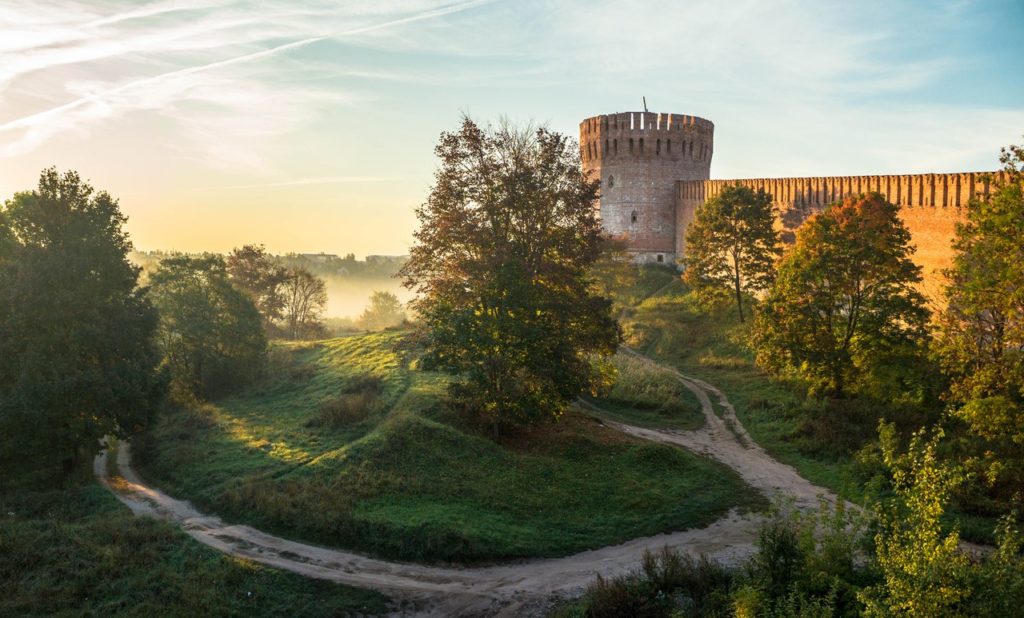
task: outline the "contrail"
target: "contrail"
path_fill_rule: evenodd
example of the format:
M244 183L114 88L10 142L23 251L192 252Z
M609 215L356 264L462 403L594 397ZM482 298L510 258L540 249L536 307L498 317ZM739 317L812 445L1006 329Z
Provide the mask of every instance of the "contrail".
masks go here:
M336 33L316 36L227 59L203 65L181 69L138 80L101 92L82 97L59 106L0 124L0 131L7 131L30 127L44 120L93 102L101 102L116 94L153 84L166 79L190 75L221 67L242 63L269 56L324 40L356 35L432 18L439 17L493 2L495 0L471 0L431 10L415 15L386 22L352 29Z

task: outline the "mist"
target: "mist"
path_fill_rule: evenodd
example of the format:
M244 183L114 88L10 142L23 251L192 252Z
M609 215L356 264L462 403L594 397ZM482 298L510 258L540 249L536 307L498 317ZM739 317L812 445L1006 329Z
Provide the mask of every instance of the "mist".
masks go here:
M328 294L328 302L323 316L330 318L358 318L368 304L371 294L375 291L386 291L395 294L403 305L413 298L414 294L402 286L399 279L393 278L368 279L358 278L346 278L334 276L324 276Z

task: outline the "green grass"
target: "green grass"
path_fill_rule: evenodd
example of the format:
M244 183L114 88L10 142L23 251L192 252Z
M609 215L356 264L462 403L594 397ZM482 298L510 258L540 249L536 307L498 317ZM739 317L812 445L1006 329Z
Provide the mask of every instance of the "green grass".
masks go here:
M625 354L617 354L611 361L616 370L616 380L609 392L598 398L587 399L601 409L601 416L617 421L651 428L693 430L704 426L704 417L700 402L694 393L681 384L679 380L668 371Z
M171 494L189 500L230 520L243 522L287 536L397 559L423 561L484 562L515 558L564 555L645 535L706 525L733 507L763 508L765 500L725 466L682 450L627 437L574 409L555 424L537 426L496 442L463 421L443 404L447 380L442 376L409 368L396 349L401 333L382 333L275 348L274 378L240 394L196 410L179 409L166 415L135 451L143 474ZM373 394L342 422L326 424L319 421L330 402L368 392L367 382L374 382Z
M193 540L169 524L148 518L137 518L106 489L94 483L58 490L0 494L0 616L103 616L115 614L129 616L323 616L380 614L387 610L386 599L377 593L307 578L225 556Z
M631 310L624 322L628 343L651 357L674 366L685 373L706 380L722 390L734 406L738 417L756 441L777 459L795 467L801 475L815 483L840 493L858 494L853 473L855 463L850 453L839 449L822 450L817 442L800 435L806 414L805 398L800 387L770 377L755 366L752 355L744 342L748 325L739 324L734 307L711 309L702 305L681 285L664 293L648 298Z

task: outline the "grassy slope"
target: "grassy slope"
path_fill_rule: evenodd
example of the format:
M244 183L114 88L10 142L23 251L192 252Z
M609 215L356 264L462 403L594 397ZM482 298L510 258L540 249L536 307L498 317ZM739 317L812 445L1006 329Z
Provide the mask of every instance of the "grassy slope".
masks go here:
M378 594L265 568L250 562L230 558L197 543L171 525L147 518L136 518L105 489L93 483L68 489L0 495L0 616L92 615L177 616L213 615L224 616L332 616L353 613L384 613L385 599Z
M776 458L795 467L806 479L839 492L852 487L853 460L846 454L828 455L809 452L797 434L802 396L797 388L770 378L755 366L750 352L742 343L746 330L736 319L734 310L709 311L698 304L681 283L677 282L628 311L624 322L628 343L652 357L675 366L685 373L701 378L721 388L733 404L739 418L757 442Z
M598 398L587 399L601 408L600 416L613 420L645 427L690 430L701 428L705 422L700 402L694 393L688 390L669 372L624 354L617 354L611 361L616 370L616 380L609 392Z
M446 381L442 376L406 368L394 349L400 335L387 333L279 348L275 378L261 386L197 411L181 410L166 416L137 452L143 473L169 492L233 520L242 521L293 537L409 560L478 562L521 557L562 555L635 537L708 524L733 506L761 507L764 500L724 466L681 450L626 437L573 410L558 424L535 428L498 444L468 429L441 403ZM338 427L310 426L322 404L343 399L369 373L383 380L379 396L359 414L349 413Z
M756 367L749 349L743 343L749 325L739 325L733 306L711 311L698 305L680 281L666 287L655 287L663 276L655 272L635 278L639 288L658 292L628 310L624 325L629 343L649 355L714 384L723 390L736 408L737 414L755 440L777 459L793 466L807 479L856 500L863 496L863 489L856 477L856 464L847 447L839 446L859 442L857 434L863 430L844 427L843 410L827 410L817 427L835 435L832 440L820 434L813 439L801 435L800 427L807 414L801 387L771 378ZM947 524L958 524L964 539L992 544L995 519L952 510L946 515ZM834 448L823 448L823 442Z

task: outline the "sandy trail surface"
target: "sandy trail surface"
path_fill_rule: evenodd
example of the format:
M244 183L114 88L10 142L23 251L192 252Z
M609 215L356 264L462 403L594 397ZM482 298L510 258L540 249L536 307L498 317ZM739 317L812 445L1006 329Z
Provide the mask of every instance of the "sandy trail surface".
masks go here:
M141 480L130 465L130 445L122 444L117 453L117 466L121 479L108 477L105 451L94 460L95 475L138 515L154 516L175 523L193 538L224 553L299 574L380 591L395 599L394 616L508 616L541 615L556 599L579 594L596 575L613 576L636 569L646 551L669 547L733 564L751 554L763 516L732 511L707 527L641 538L556 559L543 559L480 567L431 566L382 560L351 552L287 540L244 525L227 524L217 517L201 513L189 503L169 496ZM769 497L790 496L800 508L817 508L819 496L834 500L832 493L803 479L794 469L773 459L756 444L739 421L728 398L715 387L627 350L634 357L668 371L700 399L705 419L704 427L694 431L656 430L605 421L608 426L639 438L675 445L718 460L735 470L746 482Z

